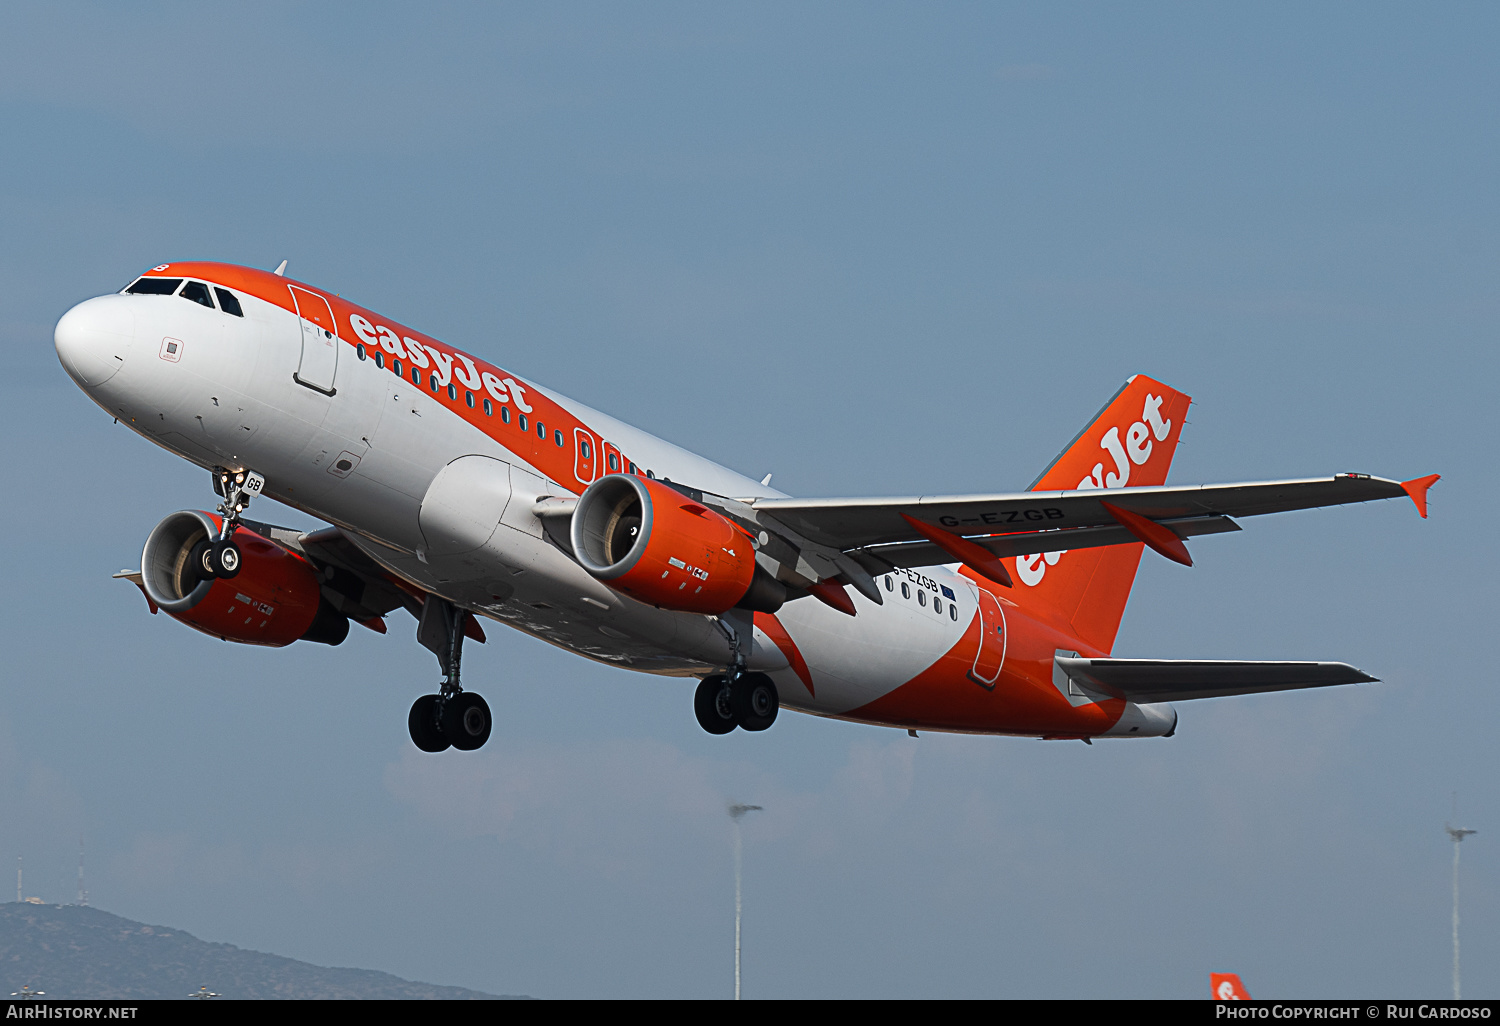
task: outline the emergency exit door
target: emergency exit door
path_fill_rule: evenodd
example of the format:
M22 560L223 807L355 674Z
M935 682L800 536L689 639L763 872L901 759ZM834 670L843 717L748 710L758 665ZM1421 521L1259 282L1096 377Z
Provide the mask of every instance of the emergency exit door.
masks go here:
M987 689L993 688L1000 674L1004 661L1006 646L1005 621L1003 610L995 597L982 587L974 587L978 600L978 618L980 625L980 637L974 665L969 672L970 678Z

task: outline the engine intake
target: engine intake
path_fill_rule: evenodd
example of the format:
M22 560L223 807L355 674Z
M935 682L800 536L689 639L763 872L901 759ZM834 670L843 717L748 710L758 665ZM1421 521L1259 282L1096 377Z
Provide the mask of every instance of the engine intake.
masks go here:
M242 526L232 536L242 555L241 571L232 579L206 577L194 555L199 545L218 535L222 522L218 516L201 511L179 511L164 518L149 535L142 554L142 588L153 603L175 619L212 636L241 643L280 647L299 639L337 645L348 635L349 621L322 598L318 573L306 560Z
M599 479L582 493L572 514L570 541L577 560L591 575L624 594L660 608L717 615L741 604L773 611L784 601L784 589L762 571L758 573L751 539L729 519L657 481L618 473Z

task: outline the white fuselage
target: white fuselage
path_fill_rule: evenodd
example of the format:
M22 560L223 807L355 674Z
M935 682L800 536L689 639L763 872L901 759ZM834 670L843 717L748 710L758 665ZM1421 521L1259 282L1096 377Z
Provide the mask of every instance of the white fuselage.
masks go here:
M578 495L585 483L553 479L491 432L458 415L430 389L383 369L360 347L332 338L331 389L320 390L295 380L317 326L287 310L242 292L243 318L172 296L112 294L87 301L66 314L57 329L59 356L80 387L107 412L151 441L205 468L255 469L266 478L266 495L335 525L379 564L420 588L578 654L645 672L698 676L729 665L732 651L725 630L713 617L658 609L622 595L592 577L548 537L532 507L540 497ZM852 618L810 598L786 604L777 615L806 660L814 688L811 692L783 652L742 613L725 614L729 626L753 635L748 667L772 674L786 707L827 715L848 714L913 679L958 643L976 615L979 600L971 580L942 566L890 575L883 606L854 594L857 615ZM717 464L534 384L516 379L515 403L545 396L652 474L720 495L743 498L781 494ZM474 468L481 470L490 519L466 540L433 536L444 488L473 490ZM940 614L930 599L947 590Z

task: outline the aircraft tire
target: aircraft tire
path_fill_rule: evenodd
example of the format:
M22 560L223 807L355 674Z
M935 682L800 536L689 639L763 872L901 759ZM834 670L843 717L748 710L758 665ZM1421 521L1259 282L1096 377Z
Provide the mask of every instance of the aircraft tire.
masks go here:
M414 702L409 713L408 724L411 738L416 747L425 752L440 752L450 747L450 742L439 728L437 717L437 704L441 697L435 694L421 696Z
M697 687L694 698L694 711L700 726L707 732L714 735L722 735L733 731L739 724L735 712L731 694L726 701L720 698L727 689L727 678L721 675L712 675L703 679Z
M216 577L210 561L211 551L211 544L207 539L197 543L189 553L188 566L196 578L200 580L212 580Z
M485 744L491 734L492 722L490 710L484 699L476 693L462 692L447 699L442 712L442 732L455 748L462 751L476 750Z
M242 567L243 559L239 547L232 541L214 542L210 549L209 563L216 577L227 579L237 576Z
M763 731L773 724L779 711L779 693L772 679L764 673L753 672L745 674L735 683L732 693L732 700L740 726L747 731Z

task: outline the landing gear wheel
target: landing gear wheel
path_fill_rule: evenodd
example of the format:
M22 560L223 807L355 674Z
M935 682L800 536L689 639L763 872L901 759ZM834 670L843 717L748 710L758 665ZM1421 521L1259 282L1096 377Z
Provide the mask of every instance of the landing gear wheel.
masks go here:
M489 707L482 697L472 692L461 692L446 698L442 714L442 731L455 749L466 751L476 750L484 745L490 735L492 723Z
M411 707L408 722L410 735L415 746L425 752L440 752L450 747L450 742L440 729L438 718L440 696L434 694L420 696Z
M208 564L216 577L228 579L236 576L240 571L242 564L242 556L239 547L231 540L214 542L209 551Z
M708 733L718 735L727 734L740 725L733 706L729 681L724 675L713 675L703 679L695 691L694 710L700 726Z
M777 688L769 676L755 672L742 675L732 686L732 703L740 726L746 731L762 731L773 725L779 710L779 696Z
M204 540L196 544L190 552L188 558L188 569L198 580L209 581L215 579L216 575L210 562L211 542Z

